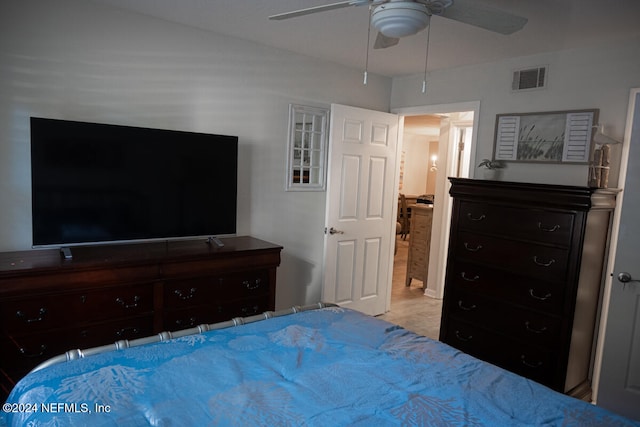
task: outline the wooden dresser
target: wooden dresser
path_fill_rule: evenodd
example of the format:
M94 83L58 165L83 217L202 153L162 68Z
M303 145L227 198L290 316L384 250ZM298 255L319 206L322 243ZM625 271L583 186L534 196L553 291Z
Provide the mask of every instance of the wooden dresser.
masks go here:
M616 192L578 187L450 178L452 185L450 192L454 199L441 327L440 340L470 354L537 381L561 392L588 400L591 393L590 381L600 296Z
M42 361L71 349L92 347L126 339L138 338L167 330L176 330L253 314L275 309L276 269L280 262L280 246L249 237L222 238L225 247L217 247L200 240L78 247L72 248L73 260L63 260L58 249L0 253L0 401L4 399L17 380Z
M421 204L414 204L410 206L411 210L411 219L407 260L406 281L406 286L410 286L412 279L417 279L421 281L426 289L428 272L429 258L433 212L433 205Z

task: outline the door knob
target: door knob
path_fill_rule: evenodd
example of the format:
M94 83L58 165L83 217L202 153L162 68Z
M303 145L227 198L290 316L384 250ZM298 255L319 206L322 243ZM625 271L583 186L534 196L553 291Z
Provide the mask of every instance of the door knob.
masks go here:
M340 230L338 230L333 227L332 226L329 230L329 234L333 235L336 234L344 234L344 232Z
M633 279L630 273L626 272L620 272L617 277L618 281L622 282L623 283L633 282L637 282L640 280L634 279Z

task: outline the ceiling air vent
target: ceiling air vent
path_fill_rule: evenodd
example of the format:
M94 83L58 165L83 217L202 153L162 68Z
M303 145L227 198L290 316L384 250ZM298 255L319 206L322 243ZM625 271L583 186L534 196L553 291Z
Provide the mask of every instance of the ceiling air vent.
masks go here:
M547 66L540 67L518 70L513 72L512 90L516 91L523 90L527 90L544 88L546 85Z

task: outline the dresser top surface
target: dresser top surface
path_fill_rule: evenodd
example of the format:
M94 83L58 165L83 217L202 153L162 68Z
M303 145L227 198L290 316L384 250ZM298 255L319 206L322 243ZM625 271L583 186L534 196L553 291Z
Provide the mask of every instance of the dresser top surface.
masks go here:
M222 257L236 255L243 252L268 251L280 251L282 247L275 244L248 236L219 238L225 244L221 248L213 244L209 244L204 240L179 240L125 244L115 244L88 246L78 246L70 248L74 258L70 260L64 260L59 249L39 249L0 253L0 276L20 271L50 269L55 270L59 269L91 267L109 264L114 265L132 263L166 261L176 259L199 258L211 256Z
M520 203L530 205L535 205L541 208L556 208L583 211L587 211L593 207L600 206L610 208L614 206L618 191L613 189L609 190L604 190L588 187L533 183L483 180L449 177L451 184L450 194L455 197L472 200L485 201L489 200L497 202Z
M433 210L433 205L431 204L418 203L416 204L412 204L408 206L412 209L415 209L423 211L428 211Z

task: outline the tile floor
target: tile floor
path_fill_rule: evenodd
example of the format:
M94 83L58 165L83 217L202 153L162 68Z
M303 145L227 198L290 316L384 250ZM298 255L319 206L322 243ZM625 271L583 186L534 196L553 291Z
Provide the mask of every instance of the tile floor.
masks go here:
M379 317L390 322L397 324L407 329L430 338L438 339L441 313L442 301L424 295L421 281L413 279L410 287L405 286L407 256L409 236L403 241L398 235L397 240L398 250L395 257L390 311Z

